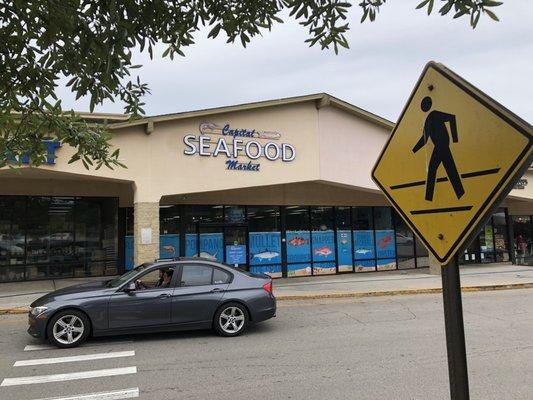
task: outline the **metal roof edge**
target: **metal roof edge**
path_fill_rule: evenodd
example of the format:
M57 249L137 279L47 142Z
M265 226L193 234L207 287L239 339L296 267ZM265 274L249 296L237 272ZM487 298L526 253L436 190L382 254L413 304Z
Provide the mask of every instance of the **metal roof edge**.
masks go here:
M207 115L213 115L231 112L250 110L259 108L279 106L313 101L317 102L321 102L323 106L330 105L351 113L370 122L375 123L386 128L392 128L394 123L386 119L337 98L326 93L319 93L307 95L299 96L270 100L226 106L161 115L142 118L136 120L113 123L109 128L113 130L153 123L157 123L190 118L201 117Z

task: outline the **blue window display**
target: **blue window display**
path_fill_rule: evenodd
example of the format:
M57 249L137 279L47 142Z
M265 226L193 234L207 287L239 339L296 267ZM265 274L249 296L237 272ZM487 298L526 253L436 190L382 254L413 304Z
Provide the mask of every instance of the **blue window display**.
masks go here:
M223 233L201 233L200 236L200 252L198 255L199 257L206 258L220 262L224 262L223 245Z
M377 267L378 271L389 270L395 270L396 268L396 259L378 259L377 262Z
M187 257L191 257L195 256L198 252L197 247L197 234L193 233L195 234L186 234L185 241L186 239L185 250L185 256Z
M259 273L266 274L272 277L273 278L278 278L282 277L282 273L281 264L276 264L274 265L270 265L262 266L260 265L250 266L250 272L255 273Z
M324 262L322 263L313 263L313 274L316 275L320 275L335 274L336 272L336 266L335 262Z
M287 265L287 276L290 277L303 276L307 276L311 275L311 264L307 263L302 263L304 264L291 264Z
M223 262L224 255L223 246L223 233L204 233L200 235L200 251L198 252L197 240L198 240L197 234L186 234L186 238L185 255L188 257L200 257Z
M374 241L374 230L354 230L354 256L355 260L362 260L373 259L375 258Z
M303 262L307 262L311 261L310 235L310 231L304 230L306 231L291 231L286 233L287 259L288 263Z
M352 261L352 249L351 230L337 230L337 250L338 272L350 272L353 270Z
M313 257L313 261L318 262L335 261L335 255L334 248L335 250L334 233L331 229L326 231L312 231Z
M355 272L369 272L374 271L376 270L375 266L376 268L375 260L356 260L355 263Z
M281 262L281 232L249 232L250 265L253 266L257 265L280 264Z
M395 235L394 230L376 230L375 233L376 240L377 258L396 258L395 241Z
M165 234L160 236L160 258L171 258L179 256L179 247L180 249L179 240L179 234Z
M127 271L131 270L134 266L134 237L132 236L125 236L125 270Z

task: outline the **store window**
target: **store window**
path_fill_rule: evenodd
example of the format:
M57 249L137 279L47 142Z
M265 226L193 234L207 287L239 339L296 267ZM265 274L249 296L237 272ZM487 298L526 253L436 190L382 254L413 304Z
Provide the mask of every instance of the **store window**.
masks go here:
M249 238L249 264L251 272L264 273L269 275L274 278L278 278L282 276L281 260L281 241L280 210L278 206L247 206Z
M160 247L160 258L173 258L179 256L180 242L180 206L176 205L165 205L160 207L159 211L160 215L160 235L159 239Z
M184 219L186 235L185 252L185 256L199 256L215 260L222 261L224 256L223 247L223 233L221 229L208 225L211 223L219 223L223 221L223 205L192 205L190 206L184 206ZM198 233L200 238L200 249L198 249Z
M311 238L310 231L309 208L304 206L286 206L286 239L287 261L287 276L291 277L300 276L312 275L311 258Z
M533 235L533 224L531 216L512 216L513 231L514 239L514 248L516 260L516 263L522 265L533 265L533 255L532 251Z
M494 240L495 258L496 262L506 262L510 261L510 253L507 227L505 210L501 209L493 215L492 220L493 224Z
M375 239L376 248L377 266L377 271L386 270L391 270L396 269L396 250L395 235L392 214L392 209L389 207L374 207Z
M318 207L313 206L310 210L311 216L311 227L312 231L311 235L312 249L313 275L336 274L336 259L335 246L333 207Z
M116 198L88 198L29 196L1 196L0 201L1 210L0 215L0 281L7 281L30 279L46 279L50 278L113 275L117 274L117 245L118 203ZM13 214L8 216L6 210Z
M246 221L246 213L245 206L239 206L224 206L224 214L225 222L231 224L244 224Z
M428 251L424 244L417 238L415 236L415 247L417 260L416 261L416 267L418 268L429 267L429 256Z
M353 243L351 225L351 207L336 207L335 212L335 220L337 240L336 239L337 247L337 258L338 272L353 272L353 255L352 253Z
M412 231L398 214L394 211L395 224L396 232L395 236L396 242L397 259L398 263L398 269L410 269L416 267L415 250L415 244L414 235Z
M374 237L374 228L372 207L352 207L353 225L353 239L354 267L356 272L366 272L375 271L376 267L376 253Z
M26 206L26 198L21 196L0 196L0 281L16 281L25 279L25 267L26 239L24 222L24 218Z

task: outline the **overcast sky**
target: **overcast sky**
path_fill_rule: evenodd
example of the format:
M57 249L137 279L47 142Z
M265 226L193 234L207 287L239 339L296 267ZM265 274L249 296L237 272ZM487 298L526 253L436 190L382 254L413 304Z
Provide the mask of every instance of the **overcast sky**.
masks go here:
M496 9L501 21L497 23L487 17L482 18L477 28L472 31L466 18L452 20L451 16L441 17L436 13L429 17L423 12L414 9L420 0L402 0L385 4L376 22L360 24L360 7L352 6L350 17L349 50L343 50L336 56L333 51L310 48L304 43L308 32L290 18L284 18L285 23L257 38L245 49L239 44L228 45L221 36L215 40L205 38L206 32L199 33L196 45L185 50L187 58L149 60L148 55L139 55L135 61L144 64L139 75L149 85L153 93L145 98L147 115L168 113L323 92L327 93L391 120L395 121L426 62L432 59L443 63L529 122L533 124L533 0L504 0L504 4ZM67 91L61 90L64 106L78 110L88 110L87 101L75 102ZM104 112L123 112L119 104L107 103L96 110Z

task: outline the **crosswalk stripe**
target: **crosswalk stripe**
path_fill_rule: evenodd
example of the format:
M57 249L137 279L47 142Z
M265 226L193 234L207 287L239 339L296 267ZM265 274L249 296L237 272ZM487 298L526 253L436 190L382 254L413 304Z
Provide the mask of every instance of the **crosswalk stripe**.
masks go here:
M123 341L118 341L112 342L114 341L100 342L90 342L83 344L80 348L88 347L92 347L108 345L117 345L130 344L134 342L131 340L125 340ZM58 350L59 348L55 346L48 344L43 344L41 345L26 345L23 351L28 351L49 350Z
M37 400L118 400L139 397L139 388L132 388L130 389L119 390L113 391L103 392L84 394L80 395L76 395L65 397L59 397L36 399Z
M3 380L0 386L10 386L23 385L54 382L103 377L112 376L131 374L135 374L138 369L134 366L130 367L95 370L69 373L47 375L11 378L7 378Z
M13 366L16 367L26 366L41 365L56 364L63 363L84 361L105 359L125 357L130 357L135 355L135 351L120 351L118 352L114 352L91 354L84 355L70 356L51 358L34 359L26 360L16 361Z

